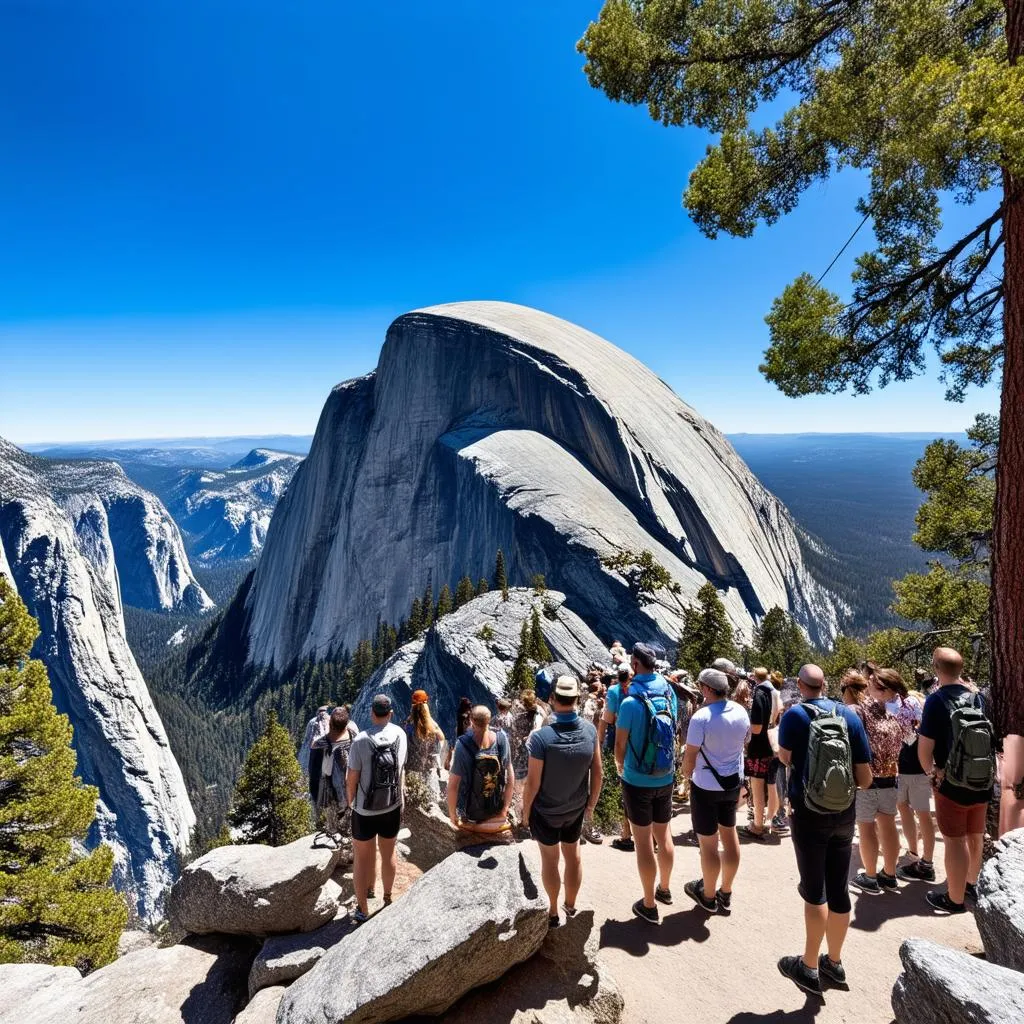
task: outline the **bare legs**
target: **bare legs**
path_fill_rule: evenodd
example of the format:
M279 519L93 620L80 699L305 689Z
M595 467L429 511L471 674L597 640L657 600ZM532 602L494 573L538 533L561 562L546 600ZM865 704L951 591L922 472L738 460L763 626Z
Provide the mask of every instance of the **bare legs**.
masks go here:
M387 839L380 837L375 840L355 840L353 844L354 850L353 881L359 908L364 914L368 913L367 893L376 886L376 862L378 843L381 857L381 877L384 895L391 896L397 869L396 838Z
M963 903L970 859L968 849L968 842L967 837L944 837L944 859L949 899L956 903Z
M765 778L751 777L750 782L751 794L753 803L754 819L753 826L755 830L759 832L765 828L765 813L767 784Z
M869 877L876 877L877 869L879 853L879 841L875 821L857 823L858 830L860 855L864 871Z
M803 961L806 967L816 972L818 968L818 959L823 942L827 942L828 958L835 963L841 963L843 946L850 922L850 912L840 914L830 911L827 904L817 905L805 902L805 931L806 937Z
M910 852L928 862L933 861L936 832L933 819L930 811L914 811L909 803L900 803L898 807L902 829ZM919 838L921 845L919 850L918 844Z
M888 814L878 814L875 819L878 838L881 849L884 869L886 873L891 876L895 874L900 850L900 843L894 815Z
M578 894L582 881L582 865L579 842L557 845L546 845L538 844L542 866L542 882L549 901L549 916L555 919L558 915L559 897L562 885L559 868L560 852L565 861L564 883L565 893L565 907L574 911Z
M983 833L967 835L968 865L966 875L966 881L976 886L981 868L983 852Z
M644 895L644 906L650 909L656 907L654 896L656 882L664 889L669 889L674 861L674 847L668 822L661 824L657 823L647 826L633 825L632 829L636 847L637 864ZM656 838L658 845L658 851L656 856L652 845Z
M735 827L729 828L720 825L717 834L709 836L698 835L699 842L704 894L711 899L719 887L724 893L731 893L733 881L738 870L740 859L740 847ZM721 874L721 886L717 883ZM720 839L722 848L720 853L719 848Z

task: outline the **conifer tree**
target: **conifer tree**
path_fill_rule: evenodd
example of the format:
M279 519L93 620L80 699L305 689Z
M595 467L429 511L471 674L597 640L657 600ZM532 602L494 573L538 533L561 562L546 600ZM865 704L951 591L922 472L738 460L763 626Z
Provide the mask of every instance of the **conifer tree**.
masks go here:
M510 696L517 696L525 689L534 689L535 685L534 675L530 661L530 623L524 618L521 628L518 653L509 678L508 689Z
M495 578L495 588L502 592L502 599L507 601L508 597L508 582L503 551L499 548L496 555Z
M770 669L776 669L789 676L795 675L801 666L810 660L810 648L805 635L800 627L786 611L777 606L769 610L754 631L753 644L753 655L755 659Z
M428 584L424 593L422 601L423 629L428 630L432 627L435 619L435 605L433 595L432 586Z
M544 637L538 608L534 606L531 613L529 633L529 656L535 661L540 663L550 661L552 656Z
M489 581L482 576L477 585L476 596L481 596L489 591L490 588Z
M424 629L422 607L421 599L417 596L413 601L407 624L407 631L410 639L416 639L421 635Z
M275 711L268 711L263 733L250 750L244 762L235 794L234 806L229 816L230 824L242 831L246 842L280 846L298 840L308 831L310 824L309 806L305 798L300 769L289 732L278 722Z
M684 612L684 621L677 654L677 666L685 669L694 676L717 659L723 657L734 660L738 657L732 628L729 623L724 607L713 584L708 582L698 590L696 606L687 606Z
M455 595L455 609L459 608L466 604L474 598L474 589L472 581L468 575L464 575L458 583Z
M441 590L438 601L436 618L439 619L451 613L453 609L453 601L451 592L448 585L444 584Z
M531 586L533 589L536 596L543 597L546 592L546 581L544 575L536 572L531 578Z
M80 849L95 816L96 788L84 786L75 775L76 757L71 745L73 731L67 717L56 712L44 664L28 658L39 629L8 580L0 574L0 901L0 962L31 962L75 966L84 971L109 963L116 957L118 938L128 920L128 904L110 885L114 854L105 844L86 854Z

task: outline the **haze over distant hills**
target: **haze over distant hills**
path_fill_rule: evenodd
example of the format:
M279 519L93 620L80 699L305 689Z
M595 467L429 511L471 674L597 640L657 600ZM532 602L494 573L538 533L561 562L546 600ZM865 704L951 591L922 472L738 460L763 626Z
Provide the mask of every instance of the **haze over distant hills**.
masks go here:
M24 450L51 458L104 458L165 466L214 468L227 467L255 449L262 449L301 455L307 455L313 435L290 435L270 434L253 436L203 436L172 438L121 439L53 443L47 442L21 445Z

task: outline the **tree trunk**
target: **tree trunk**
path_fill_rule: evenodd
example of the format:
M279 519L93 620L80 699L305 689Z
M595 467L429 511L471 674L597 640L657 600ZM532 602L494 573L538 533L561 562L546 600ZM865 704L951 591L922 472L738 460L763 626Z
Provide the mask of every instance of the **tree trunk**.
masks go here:
M991 607L992 633L992 683L997 731L1006 738L1007 754L1004 763L1004 801L1022 804L1006 792L1008 785L1021 780L1008 778L1018 764L1024 739L1024 178L1004 168L1004 352L1000 423L1000 441L996 477L996 501L992 553ZM1004 0L1008 54L1011 65L1024 58L1024 0ZM1010 815L1017 818L1022 807L1014 806Z

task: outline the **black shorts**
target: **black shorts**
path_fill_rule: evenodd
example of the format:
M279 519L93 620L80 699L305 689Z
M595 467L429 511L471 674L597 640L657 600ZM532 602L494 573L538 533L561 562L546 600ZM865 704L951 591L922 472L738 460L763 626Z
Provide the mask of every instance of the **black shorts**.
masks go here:
M627 818L631 825L642 827L649 826L653 823L664 824L670 822L672 815L672 807L673 781L658 787L635 786L623 780L622 785L623 802Z
M710 791L691 784L690 797L691 821L697 835L708 836L716 835L719 827L731 828L736 826L737 806L740 790L739 786L726 791Z
M774 755L770 754L768 756L746 757L745 762L745 773L748 778L764 779L768 785L774 785L780 762Z
M848 913L851 908L848 881L855 824L853 814L818 814L808 810L791 815L791 840L795 852L800 880L798 890L805 903L821 906L827 903L830 910L836 913Z
M383 839L395 839L400 828L402 807L398 806L390 811L378 814L367 815L352 811L352 836L355 841L369 841L379 837Z
M577 816L564 825L552 825L536 808L532 808L529 823L532 838L539 844L545 846L554 846L560 843L573 844L579 841L582 831L585 811L581 810Z

